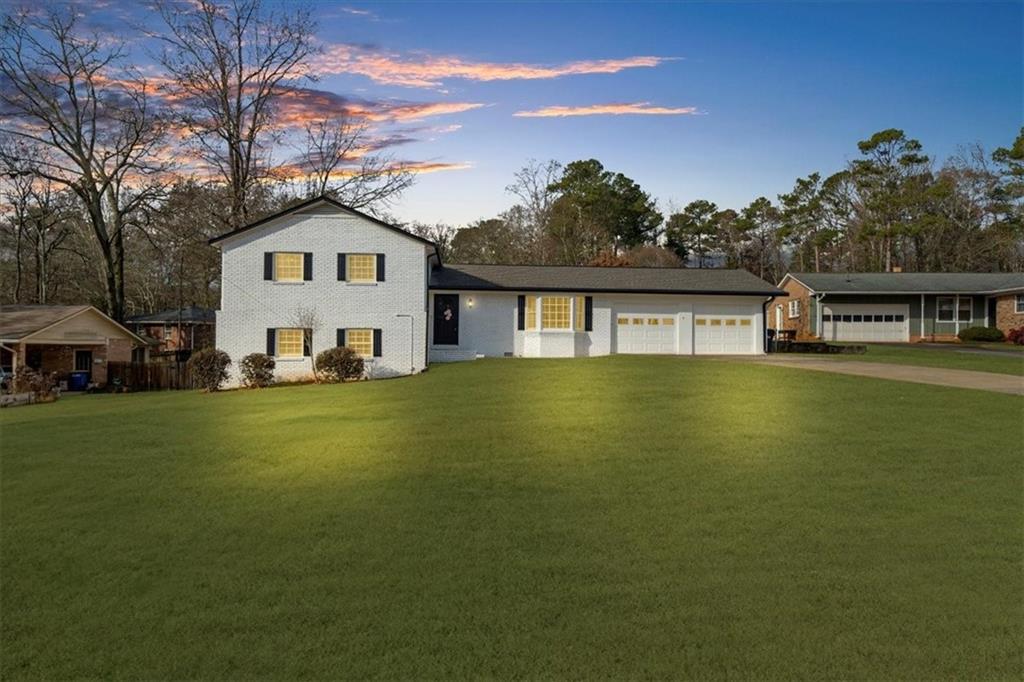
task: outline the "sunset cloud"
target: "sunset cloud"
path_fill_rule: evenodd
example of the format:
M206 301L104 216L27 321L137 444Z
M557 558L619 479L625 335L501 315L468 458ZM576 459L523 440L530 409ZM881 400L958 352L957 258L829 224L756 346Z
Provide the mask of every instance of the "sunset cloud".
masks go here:
M278 124L286 126L301 126L308 122L343 116L378 123L388 123L417 121L430 117L460 113L483 107L484 103L468 102L412 102L400 100L366 100L347 97L327 91L307 88L292 88L282 96L277 115Z
M651 56L637 56L624 58L577 61L554 65L471 61L451 56L417 55L405 56L361 46L343 44L328 47L313 62L310 71L318 75L341 74L361 74L379 83L412 87L439 88L445 80L454 78L477 81L494 81L550 79L571 75L600 74L613 74L627 69L656 67L672 58Z
M563 117L605 115L694 115L698 113L696 107L680 107L674 108L657 106L653 106L648 102L639 102L635 103L612 103L577 106L549 106L534 110L517 111L513 115L517 117Z

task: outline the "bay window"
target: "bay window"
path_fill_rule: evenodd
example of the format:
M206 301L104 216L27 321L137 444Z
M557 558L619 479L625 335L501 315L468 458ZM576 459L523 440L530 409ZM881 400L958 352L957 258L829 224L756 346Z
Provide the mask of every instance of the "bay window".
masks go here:
M569 297L558 296L552 297L542 297L541 318L541 329L559 329L566 330L570 329L570 301Z

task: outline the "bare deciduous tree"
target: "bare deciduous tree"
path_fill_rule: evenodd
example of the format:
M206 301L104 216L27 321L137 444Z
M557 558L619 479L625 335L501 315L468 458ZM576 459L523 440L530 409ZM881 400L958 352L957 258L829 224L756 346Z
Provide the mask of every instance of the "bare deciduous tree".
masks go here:
M282 11L265 10L262 0L195 0L186 4L163 0L158 7L170 33L160 37L166 44L159 61L169 73L181 123L185 126L201 158L224 179L230 189L231 203L226 221L233 228L248 222L247 197L254 185L269 174L268 156L271 145L278 140L274 124L275 105L279 97L304 75L306 58L315 51L313 36L315 25L308 10L285 4Z
M51 9L41 14L6 14L0 24L0 73L6 82L0 93L0 100L6 108L0 118L1 130L22 142L39 145L43 152L31 158L18 158L18 146L0 147L0 162L72 190L84 205L98 255L97 266L104 281L107 313L119 321L124 315L124 282L125 230L133 224L134 215L161 191L160 175L168 167L155 156L165 132L165 124L152 108L146 80L125 65L123 46L84 36L77 30L75 10Z
M323 325L322 320L316 308L312 308L301 306L294 311L291 323L294 328L301 329L303 333L303 341L304 349L308 349L310 357L314 380L319 384L320 380L317 368L315 358L312 351L313 345L313 338Z
M334 195L339 201L355 208L364 208L377 212L388 205L413 184L414 176L406 165L386 156L372 153L378 144L371 136L366 122L343 117L322 120L307 124L305 146L299 160L300 169L307 173L306 191L309 196Z

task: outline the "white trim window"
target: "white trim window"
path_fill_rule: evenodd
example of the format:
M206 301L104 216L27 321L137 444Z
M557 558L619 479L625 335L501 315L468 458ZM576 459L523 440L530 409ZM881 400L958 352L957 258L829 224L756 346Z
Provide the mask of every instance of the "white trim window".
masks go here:
M1015 297L1015 313L1020 314L1024 314L1024 294L1017 294Z
M274 252L274 281L285 282L300 282L304 281L304 254L300 252Z
M295 359L304 357L304 330L299 328L278 328L276 331L276 357L283 358Z
M376 262L376 254L348 254L346 269L348 282L359 283L369 283L377 281Z
M796 299L788 301L788 319L796 318L800 316L800 303L801 303L799 299Z
M373 329L366 328L360 329L350 329L346 329L346 346L354 351L362 358L367 359L373 357Z
M949 323L958 322L972 322L972 298L968 296L951 296L949 297L937 297L936 314L936 321Z
M564 296L543 296L541 302L541 328L545 330L553 329L560 330L570 330L571 308L570 297Z

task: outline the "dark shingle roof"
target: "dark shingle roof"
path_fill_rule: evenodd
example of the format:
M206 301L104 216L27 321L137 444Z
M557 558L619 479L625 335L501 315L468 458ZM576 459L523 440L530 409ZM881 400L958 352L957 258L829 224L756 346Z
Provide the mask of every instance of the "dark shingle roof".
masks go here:
M189 306L180 310L180 317L178 309L169 309L154 313L131 316L127 318L127 322L138 324L151 323L177 323L180 319L181 323L202 324L207 323L212 325L215 321L215 311L210 309L196 306Z
M0 310L0 338L11 340L19 339L51 325L86 309L91 306L86 305L68 306L31 305L4 305Z
M815 291L821 293L988 293L1024 289L1024 273L791 273L790 276Z
M433 269L429 283L432 289L534 291L649 293L733 295L786 295L775 287L744 270L707 269L548 266L448 264Z

